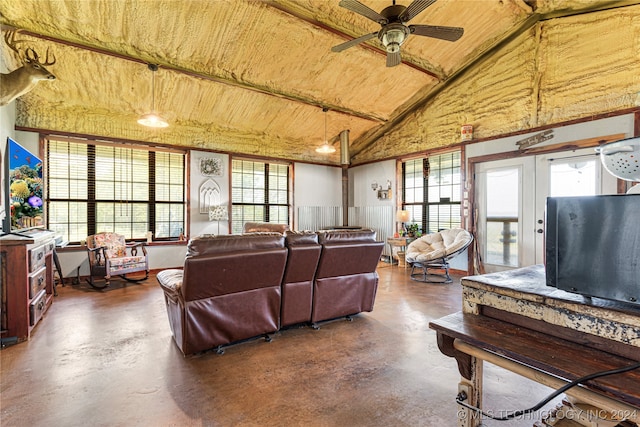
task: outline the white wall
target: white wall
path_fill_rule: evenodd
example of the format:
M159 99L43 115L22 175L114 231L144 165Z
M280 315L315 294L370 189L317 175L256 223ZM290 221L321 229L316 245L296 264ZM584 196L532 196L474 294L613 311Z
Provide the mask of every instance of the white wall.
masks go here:
M292 229L297 230L315 230L323 227L342 223L341 207L342 203L342 169L338 167L316 165L301 163L294 163L293 214Z
M349 169L350 197L349 205L357 207L372 206L395 206L397 198L396 189L396 160L388 160L354 167ZM372 183L375 181L385 189L387 181L391 181L392 195L391 199L377 199L377 192L372 190Z
M295 206L340 206L342 203L342 169L339 167L316 165L301 163L294 163L294 202Z
M38 154L43 159L44 157L42 153L40 153L39 140L39 134L33 132L15 131L15 140L21 145L25 148L33 153Z
M200 203L200 191L201 185L211 179L220 187L220 197L219 204L227 204L230 210L229 156L225 154L214 153L195 151L190 151L190 213L189 217L190 223L190 237L195 237L204 234L229 234L229 221L209 222L208 217L208 213L200 213L199 207ZM204 158L216 158L221 160L223 167L221 172L221 176L206 176L200 173L200 161Z

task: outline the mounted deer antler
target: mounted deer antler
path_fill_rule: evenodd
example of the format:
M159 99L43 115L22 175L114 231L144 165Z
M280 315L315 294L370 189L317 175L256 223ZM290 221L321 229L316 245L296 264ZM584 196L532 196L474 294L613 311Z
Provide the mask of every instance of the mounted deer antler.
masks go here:
M6 105L18 97L30 91L40 80L53 80L57 78L44 67L52 65L57 61L53 53L50 61L49 56L49 49L47 49L46 55L44 63L40 62L38 54L32 47L28 47L24 52L24 57L17 46L20 43L25 43L25 40L16 40L15 38L17 31L7 31L4 37L6 45L17 53L23 65L17 69L7 74L2 74L2 85L0 85L0 106Z

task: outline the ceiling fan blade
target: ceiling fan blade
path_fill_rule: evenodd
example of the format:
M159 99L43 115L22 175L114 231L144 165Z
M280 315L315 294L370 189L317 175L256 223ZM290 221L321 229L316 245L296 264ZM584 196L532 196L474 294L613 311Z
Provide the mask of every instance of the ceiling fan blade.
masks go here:
M338 6L340 6L359 14L378 23L382 25L388 23L388 19L371 9L367 6L363 4L356 0L341 0Z
M331 50L334 52L340 52L350 47L354 46L370 39L376 36L378 32L374 32L374 33L369 34L353 39L341 44L332 47Z
M464 33L464 29L459 27L434 26L426 25L408 25L409 28L412 34L440 39L450 41L456 41L461 38Z
M387 57L386 66L389 67L393 67L399 65L401 62L401 55L399 50L398 52L392 53L387 53Z
M400 21L405 23L409 21L420 13L425 9L437 0L414 0L399 17Z

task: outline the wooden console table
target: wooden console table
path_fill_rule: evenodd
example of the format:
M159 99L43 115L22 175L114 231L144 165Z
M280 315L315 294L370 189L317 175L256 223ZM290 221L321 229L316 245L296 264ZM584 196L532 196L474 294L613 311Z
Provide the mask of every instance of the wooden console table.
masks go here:
M482 408L482 363L486 361L556 389L571 381L589 374L629 366L640 362L640 306L581 296L546 286L544 266L535 266L506 272L468 277L461 280L463 291L463 310L430 323L430 327L437 332L438 345L442 353L456 359L461 377L459 388L467 397L465 403ZM592 408L591 414L634 423L640 422L640 369L596 379L565 391L572 403L562 413L574 412L565 420L554 420L551 425L597 425L583 409ZM479 426L482 420L480 415L461 406L458 414L460 426ZM575 424L579 416L588 418L582 423Z
M390 254L390 264L393 265L394 256L393 251L394 247L405 250L408 245L416 238L412 237L399 237L397 238L391 237L387 239L387 245L389 246ZM398 266L406 267L406 262L402 265L400 265L400 258L398 261Z

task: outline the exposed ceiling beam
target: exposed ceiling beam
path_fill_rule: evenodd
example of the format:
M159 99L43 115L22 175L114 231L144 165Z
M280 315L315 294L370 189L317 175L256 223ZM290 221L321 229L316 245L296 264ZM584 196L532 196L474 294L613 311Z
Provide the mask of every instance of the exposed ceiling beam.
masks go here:
M143 64L153 63L166 70L172 71L193 77L202 79L271 96L306 105L321 108L327 108L332 111L358 118L368 120L379 123L385 123L387 119L379 116L343 107L343 106L327 103L321 100L313 99L261 86L256 84L246 83L216 75L208 74L188 69L163 61L158 58L151 58L145 59L123 54L119 52L85 44L65 40L27 30L3 26L3 28L18 30L22 34L56 43L94 52L99 54L106 55L126 60Z

